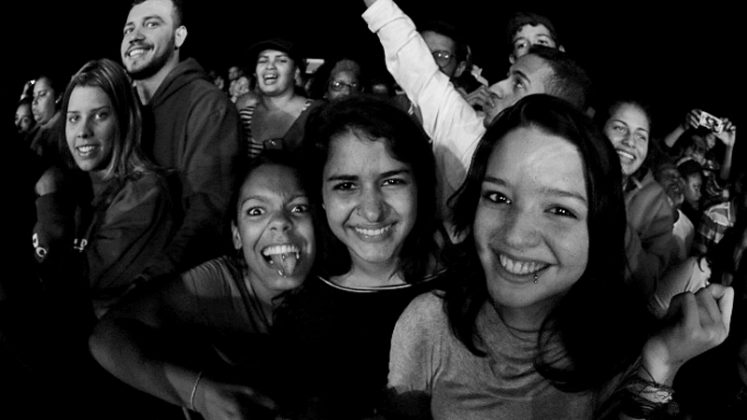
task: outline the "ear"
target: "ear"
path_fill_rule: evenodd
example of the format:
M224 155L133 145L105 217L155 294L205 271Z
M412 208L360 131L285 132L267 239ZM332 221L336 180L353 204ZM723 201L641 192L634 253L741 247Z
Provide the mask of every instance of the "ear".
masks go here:
M564 52L565 52L565 49L563 45L559 45L558 48L559 51Z
M183 25L177 28L175 32L175 45L176 49L180 48L183 44L187 37L188 33L187 28Z
M512 52L509 56L509 62L512 66L515 63L516 59L516 58Z
M232 222L231 224L232 242L235 249L237 250L241 249L242 245L242 243L239 231L235 224Z

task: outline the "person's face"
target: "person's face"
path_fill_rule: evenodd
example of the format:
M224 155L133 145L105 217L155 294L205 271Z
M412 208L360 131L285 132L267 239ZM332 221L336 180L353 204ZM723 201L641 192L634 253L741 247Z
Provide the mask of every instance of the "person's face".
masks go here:
M327 91L327 98L330 100L337 100L360 92L360 83L355 74L351 71L344 70L336 73L330 78Z
M235 80L240 76L239 72L239 68L237 66L233 66L229 68L228 73L228 77L229 81L231 81Z
M248 266L250 281L260 297L271 298L301 285L309 273L315 257L315 239L308 197L301 185L297 174L290 168L281 165L265 164L252 171L242 184L236 211L238 212L236 222L231 225L233 245L238 250L240 249Z
M545 84L549 77L553 75L553 71L545 60L533 54L528 54L520 58L510 67L508 77L501 81L490 86L491 96L491 101L482 107L485 113L484 122L487 127L497 115L503 110L512 105L525 96L537 93L543 93L546 91Z
M173 4L170 0L147 0L131 8L123 31L123 36L120 50L123 64L133 79L138 80L146 79L156 74L168 63L177 61L178 50L186 37L186 28L182 26L176 27L175 16Z
M33 87L32 113L36 123L42 125L48 122L53 116L56 110L56 104L57 94L52 87L50 81L45 76L37 80Z
M328 158L323 171L322 197L328 223L332 232L348 249L354 266L392 266L397 263L402 246L415 224L417 213L417 188L411 166L393 158L387 148L383 139L369 140L348 131L331 140Z
M256 74L258 82L258 87L263 94L268 95L283 93L294 87L295 83L295 75L296 67L294 62L285 52L269 49L259 53L256 65Z
M31 110L31 106L27 103L23 103L18 106L15 115L15 125L19 134L24 134L29 132L33 126L34 122L34 118Z
M677 169L673 167L667 167L659 171L658 177L657 181L658 181L673 204L677 207L683 202L684 198L685 181L684 180Z
M455 55L456 51L456 44L452 38L443 35L432 31L425 31L421 34L432 53L441 71L450 78L453 77L458 65L457 59Z
M509 60L512 64L519 58L526 55L531 46L536 45L541 45L553 48L557 48L557 43L546 26L542 24L534 25L526 24L513 36L513 46L512 53L510 56Z
M648 151L649 135L650 127L648 118L644 111L639 107L633 104L622 104L615 109L610 117L606 122L604 126L604 131L606 136L610 140L618 155L621 163L623 176L628 177L641 167L646 157Z
M580 278L587 266L589 248L588 213L588 200L581 156L575 147L563 138L548 134L534 127L522 127L509 132L491 153L481 188L480 198L473 225L474 239L479 258L485 274L489 295L498 306L515 310L528 310L541 315Z
M111 159L113 147L119 132L114 110L108 95L100 87L84 86L76 86L71 93L66 116L65 130L68 147L78 167L82 170L88 172L96 172L106 169Z
M699 207L699 203L702 196L702 175L699 173L689 174L685 180L685 186L684 191L685 199L692 207L697 209Z

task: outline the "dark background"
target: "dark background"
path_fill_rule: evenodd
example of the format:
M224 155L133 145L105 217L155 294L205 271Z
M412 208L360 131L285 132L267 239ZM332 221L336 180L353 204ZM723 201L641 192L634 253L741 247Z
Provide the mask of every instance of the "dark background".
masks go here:
M501 2L485 0L424 1L401 0L397 3L417 22L432 18L450 20L461 27L471 42L476 61L492 83L502 78L508 66L504 29L508 15L517 8L537 11L548 15L555 22L566 49L592 74L598 99L622 92L639 96L651 103L655 112L654 134L673 128L690 108L700 107L718 116L727 116L738 124L743 121L744 109L738 99L744 91L745 69L745 14L736 3L693 1L689 5L652 2L604 2L586 3L514 0ZM360 15L364 11L363 0L269 0L265 1L187 0L188 35L185 53L198 59L205 67L224 71L230 64L244 64L246 48L254 41L281 34L296 40L310 57L322 57L335 52L346 52L359 57L372 70L383 71L383 56L377 38L370 33ZM65 80L88 59L108 57L118 60L121 32L131 1L79 1L27 1L15 6L19 10L3 14L9 24L11 54L6 56L6 69L10 70L10 92L5 96L12 109L24 82L44 71Z

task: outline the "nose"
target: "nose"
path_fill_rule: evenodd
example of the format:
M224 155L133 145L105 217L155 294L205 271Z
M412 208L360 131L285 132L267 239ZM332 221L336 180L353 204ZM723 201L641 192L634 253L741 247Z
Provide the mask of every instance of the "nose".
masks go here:
M286 210L279 210L274 212L271 219L270 224L270 229L275 232L282 233L286 232L292 228L292 222Z
M491 98L496 96L496 99L502 99L505 95L505 84L508 83L508 79L495 83L489 87L489 90L491 94Z
M386 204L382 196L381 191L377 188L365 188L362 194L361 201L358 207L358 214L366 220L372 222L377 222L383 219L385 215Z
M76 137L83 139L84 139L88 138L92 136L92 130L90 126L90 122L86 119L87 120L82 121L78 126L76 134Z
M537 245L539 241L538 229L536 221L526 212L519 209L512 209L506 213L502 231L504 243L515 250L521 250L531 248Z

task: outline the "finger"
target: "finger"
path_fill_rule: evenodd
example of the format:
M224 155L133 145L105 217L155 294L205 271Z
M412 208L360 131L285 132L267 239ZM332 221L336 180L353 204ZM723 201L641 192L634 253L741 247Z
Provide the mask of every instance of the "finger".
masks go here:
M730 328L731 319L733 310L734 296L734 289L731 287L727 287L722 297L718 299L718 304L721 314L721 319L726 329L727 333L729 332Z
M246 394L250 397L253 402L258 405L269 410L275 411L278 407L274 400L264 394L251 389L245 390Z
M669 308L667 312L667 318L680 324L687 326L694 326L699 324L698 318L698 306L695 300L695 296L690 292L684 292L676 295L671 299Z
M696 301L699 307L700 323L703 327L705 327L717 322L721 322L721 313L718 306L717 301L709 286L700 290L696 293Z

